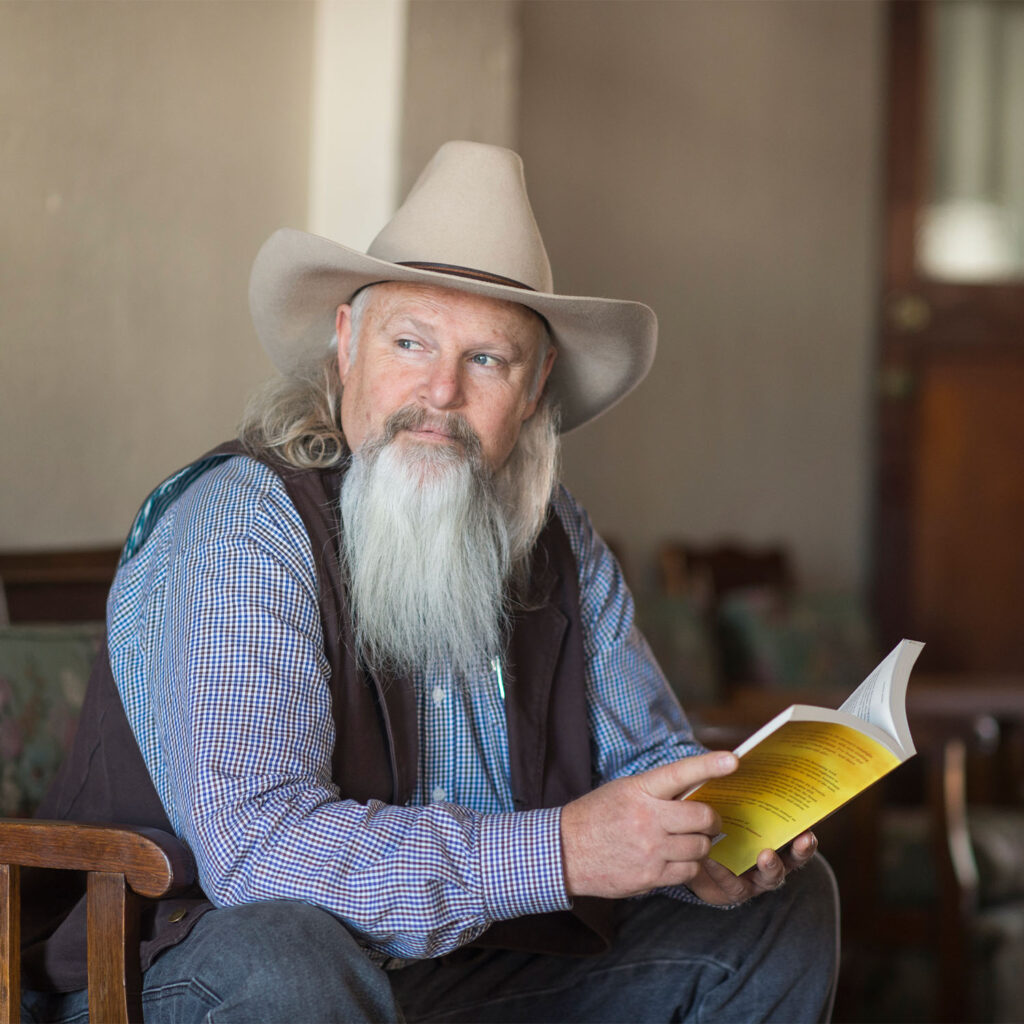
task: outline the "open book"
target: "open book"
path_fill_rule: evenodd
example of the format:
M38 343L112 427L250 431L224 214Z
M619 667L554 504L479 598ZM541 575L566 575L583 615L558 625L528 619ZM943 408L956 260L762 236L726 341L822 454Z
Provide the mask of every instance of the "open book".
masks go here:
M906 693L910 672L924 644L904 638L837 710L792 704L733 751L741 759L738 769L731 775L703 783L683 796L713 805L722 819L723 831L712 846L711 857L738 875L753 866L761 849L779 849L915 754L906 714Z

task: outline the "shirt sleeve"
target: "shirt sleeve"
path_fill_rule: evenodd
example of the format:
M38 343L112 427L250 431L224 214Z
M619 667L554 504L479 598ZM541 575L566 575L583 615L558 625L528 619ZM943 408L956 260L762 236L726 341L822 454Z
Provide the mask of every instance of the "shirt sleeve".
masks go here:
M276 475L250 459L235 458L203 475L164 515L138 554L120 571L108 609L112 668L143 754L175 830L193 850L204 892L219 906L280 898L306 900L337 914L371 947L390 957L415 958L440 955L477 936L496 920L569 907L560 862L558 810L486 815L448 803L414 807L342 800L330 776L334 732L313 563L307 533Z

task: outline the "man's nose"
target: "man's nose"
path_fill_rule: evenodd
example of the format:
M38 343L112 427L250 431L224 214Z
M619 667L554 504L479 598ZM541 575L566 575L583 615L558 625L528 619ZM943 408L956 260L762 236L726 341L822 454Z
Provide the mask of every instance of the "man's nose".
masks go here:
M463 368L460 360L439 359L432 363L423 382L421 396L425 403L436 409L452 409L462 405L464 398Z

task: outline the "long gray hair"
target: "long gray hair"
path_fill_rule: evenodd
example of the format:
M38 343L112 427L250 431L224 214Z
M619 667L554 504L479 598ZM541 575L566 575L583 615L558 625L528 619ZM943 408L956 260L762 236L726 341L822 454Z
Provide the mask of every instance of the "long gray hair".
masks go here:
M341 426L341 401L342 389L338 365L337 338L333 334L325 342L324 354L320 362L293 376L278 375L271 379L251 397L244 411L239 430L240 441L254 455L273 456L299 469L327 468L340 464L350 453ZM351 304L352 348L353 357L360 326L372 288L365 288L354 297Z

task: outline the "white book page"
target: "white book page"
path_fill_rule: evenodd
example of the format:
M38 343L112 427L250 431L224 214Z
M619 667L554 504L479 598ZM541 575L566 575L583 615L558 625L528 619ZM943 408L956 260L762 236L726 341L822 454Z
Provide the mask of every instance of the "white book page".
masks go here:
M887 730L845 711L806 705L792 705L772 719L732 751L737 757L741 757L756 747L766 738L790 722L813 722L838 724L858 732L872 740L902 760L908 756L900 743ZM681 800L700 790L704 783L698 783L680 795ZM911 744L910 753L914 750Z
M741 756L758 745L762 740L789 721L802 721L832 723L855 729L898 756L902 757L901 745L889 731L850 713L844 713L843 709L836 710L808 705L791 705L737 747L734 752L737 756ZM850 721L854 717L859 721Z
M906 693L910 672L924 645L920 642L904 639L893 650L873 671L839 708L844 711L870 722L892 735L910 755L915 752L906 715Z

